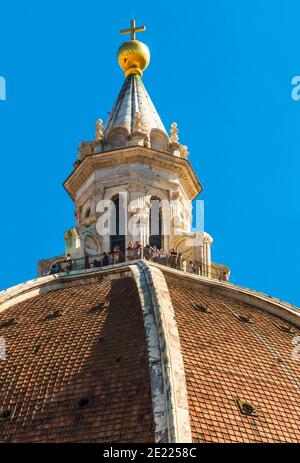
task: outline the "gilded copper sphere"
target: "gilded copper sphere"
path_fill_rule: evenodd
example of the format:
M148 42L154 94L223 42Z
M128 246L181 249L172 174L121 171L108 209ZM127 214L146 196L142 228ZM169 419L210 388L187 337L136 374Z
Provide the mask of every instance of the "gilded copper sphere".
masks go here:
M137 40L131 40L122 44L119 49L117 54L120 67L122 68L124 72L126 77L132 74L136 74L142 76L143 70L146 69L149 64L150 60L150 55L149 48L143 43Z

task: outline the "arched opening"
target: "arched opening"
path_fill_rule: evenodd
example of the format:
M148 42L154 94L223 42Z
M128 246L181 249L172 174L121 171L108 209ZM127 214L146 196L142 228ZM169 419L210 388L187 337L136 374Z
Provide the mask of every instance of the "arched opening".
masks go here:
M163 245L162 238L162 210L159 197L152 196L151 199L150 221L149 225L150 229L149 243L153 248L154 246L158 249L161 249Z
M111 252L113 251L116 246L118 246L122 254L124 254L125 250L125 235L120 233L122 232L120 224L120 216L125 214L121 214L121 212L125 212L123 202L119 195L112 199L113 204L114 202L115 210L115 214L113 214L112 219L112 226L113 226L112 230L115 231L115 235L111 233L110 238L110 248ZM120 210L123 209L122 211Z

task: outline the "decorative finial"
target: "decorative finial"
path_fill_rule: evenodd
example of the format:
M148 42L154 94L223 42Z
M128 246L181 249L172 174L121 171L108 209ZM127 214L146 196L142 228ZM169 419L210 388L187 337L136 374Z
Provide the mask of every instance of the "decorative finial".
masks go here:
M146 26L135 27L135 20L131 20L131 26L129 29L121 30L121 34L130 34L132 39L122 44L118 51L118 61L120 66L124 71L126 77L132 74L138 75L141 77L144 69L146 69L149 64L150 60L150 53L148 47L143 43L135 39L137 32L141 32L146 30Z
M174 122L171 124L171 128L170 130L171 136L170 138L172 142L178 142L179 138L177 134L179 133L179 129L177 128L177 124L178 123Z
M104 131L103 121L100 119L99 118L96 122L96 133L95 138L98 142L99 141L103 139L103 129Z
M181 154L185 157L188 157L190 153L188 151L188 147L185 145L181 145L180 150Z

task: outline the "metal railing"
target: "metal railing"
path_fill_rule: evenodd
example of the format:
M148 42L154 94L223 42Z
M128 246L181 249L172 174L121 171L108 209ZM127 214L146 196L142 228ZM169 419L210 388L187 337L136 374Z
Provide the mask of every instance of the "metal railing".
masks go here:
M45 275L67 272L80 271L99 268L104 268L111 265L143 259L168 267L196 275L209 277L223 281L228 281L228 271L227 267L213 263L208 265L198 261L185 260L180 252L167 252L165 253L153 252L146 248L136 248L123 251L115 251L110 253L73 259L57 259L50 263L50 268L44 268L42 274Z

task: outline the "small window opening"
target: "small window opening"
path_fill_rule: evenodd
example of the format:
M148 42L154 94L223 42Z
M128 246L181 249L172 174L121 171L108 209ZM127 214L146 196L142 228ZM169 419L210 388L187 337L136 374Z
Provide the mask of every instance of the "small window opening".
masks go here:
M254 323L252 319L248 316L238 314L237 316L236 314L236 318L238 318L238 320L244 323L249 323L253 324Z
M192 304L192 305L194 308L195 309L199 312L204 313L211 313L211 312L207 307L200 304Z
M87 407L90 403L91 402L90 398L86 397L83 398L79 400L78 400L77 404L78 408L82 408L80 409Z
M63 309L59 309L55 310L51 313L46 316L45 318L49 320L50 319L58 318L59 317L63 315L64 311Z
M275 325L280 331L290 334L294 334L295 332L295 331L291 325L275 324Z
M0 323L0 327L4 328L12 326L18 323L19 323L20 319L16 317L14 317L4 320Z
M256 415L256 408L253 404L242 399L237 398L237 403L242 414L250 416Z
M8 419L11 415L11 410L9 409L5 409L7 410L1 410L0 413L0 420L4 420Z
M105 301L107 302L103 302L96 305L91 308L90 311L91 312L93 313L100 312L105 309L109 307L110 304L109 301Z

